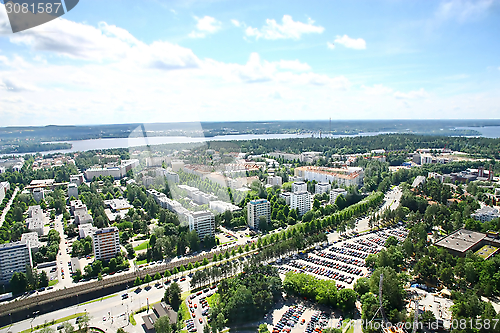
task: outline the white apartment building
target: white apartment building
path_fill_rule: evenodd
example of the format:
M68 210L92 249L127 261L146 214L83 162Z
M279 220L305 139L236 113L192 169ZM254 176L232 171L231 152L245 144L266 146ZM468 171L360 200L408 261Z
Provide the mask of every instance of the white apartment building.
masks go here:
M290 203L290 208L293 209L297 209L300 216L304 215L306 212L311 210L312 208L311 195L310 193L306 191L301 191L303 192L294 192L291 194Z
M194 212L187 214L188 222L190 231L195 230L200 240L203 240L205 236L215 237L215 215L208 211L200 211L198 212Z
M84 174L82 173L75 175L70 175L70 183L76 184L78 186L85 182Z
M19 241L11 243L0 244L0 283L8 283L12 277L14 273L18 272L22 272L26 273L26 265L32 266L32 262L31 249L26 241Z
M289 205L290 205L291 197L292 193L290 192L282 192L284 193L280 193L279 197L284 199L286 204Z
M0 203L2 202L5 197L5 196L7 192L10 188L10 183L8 182L1 182L0 185Z
M339 195L343 195L344 197L346 196L348 192L345 189L341 188L335 188L330 191L330 204L334 204L336 200Z
M271 221L271 209L269 201L265 199L261 199L257 200L251 200L247 205L247 222L250 228L259 229L259 218L262 216L266 217L267 224Z
M118 228L114 227L107 227L109 228L98 229L92 233L94 255L96 260L107 260L112 258L116 256L120 251L119 237L119 233Z
M108 165L104 167L96 167L85 170L85 176L88 181L92 181L94 177L105 176L111 176L116 179L119 179L124 177L128 171L139 165L139 161L136 159L131 159L129 160L122 160L119 165L114 164Z
M28 218L26 218L26 222L28 230L35 232L37 232L39 236L42 236L44 233L43 213L41 208L38 204L37 206L31 206L29 207L27 212L28 214Z
M476 213L471 214L471 217L478 221L483 222L491 221L492 220L496 218L500 217L500 214L498 210L492 207L486 206L484 207L479 209L474 212Z
M328 193L331 189L331 185L328 183L319 183L315 184L315 194L319 194Z
M274 186L275 185L281 186L282 184L282 177L280 176L268 176L267 180L267 184L270 185Z
M95 227L90 223L86 223L84 224L80 224L78 230L79 228L79 237L81 238L85 238L88 236L92 236L92 235L96 230L97 232L97 228Z
M174 160L171 162L172 168L172 170L175 172L179 171L184 169L184 162L180 160Z
M360 167L334 168L327 167L307 166L295 168L294 172L295 176L301 177L302 179L311 181L314 180L319 183L336 183L340 186L363 186L364 169Z
M241 208L240 207L224 201L217 200L215 201L211 201L209 204L209 208L219 213L223 213L228 210L232 212L241 210Z
M78 187L77 185L73 183L69 183L68 186L67 192L68 196L68 198L75 197L73 198L78 199Z
M307 191L307 185L306 183L302 181L297 181L299 182L294 182L292 185L292 192L300 192Z

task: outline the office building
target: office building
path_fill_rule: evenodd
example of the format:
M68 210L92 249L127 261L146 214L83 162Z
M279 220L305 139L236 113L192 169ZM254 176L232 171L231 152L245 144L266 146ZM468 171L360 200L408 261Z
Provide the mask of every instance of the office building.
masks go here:
M94 255L96 260L106 260L110 259L114 257L120 252L119 233L118 228L114 227L109 227L107 228L99 229L95 230L92 234Z
M28 265L32 267L32 262L31 251L26 241L16 241L18 242L0 244L0 283L5 284L9 282L15 272L20 272L26 273L26 266Z
M291 194L290 203L290 208L293 209L297 209L300 216L304 215L306 212L311 210L312 208L311 195L310 193L306 191L301 191L303 192L294 192Z
M302 181L297 181L299 182L294 182L292 185L292 192L302 192L307 191L307 185L306 183Z
M269 201L265 199L254 200L250 201L247 205L247 222L250 228L259 229L260 216L264 216L266 218L266 222L270 224L271 218L271 209Z
M215 237L215 215L208 211L199 211L197 212L191 212L187 214L186 213L187 217L190 231L195 230L200 240L203 240L205 236Z
M331 189L331 185L328 183L319 183L315 184L315 194L319 194L328 193Z
M335 188L330 191L330 204L334 204L336 200L339 195L343 195L344 197L347 195L347 191L345 189L341 188Z

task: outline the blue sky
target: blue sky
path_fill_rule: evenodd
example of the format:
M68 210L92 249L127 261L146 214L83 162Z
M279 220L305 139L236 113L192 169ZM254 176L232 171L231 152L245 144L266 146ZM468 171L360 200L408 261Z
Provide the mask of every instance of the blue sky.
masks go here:
M23 125L124 123L135 122L273 120L354 119L425 119L500 118L500 0L397 1L237 1L85 0L63 17L24 32L12 34L4 8L0 8L0 126Z

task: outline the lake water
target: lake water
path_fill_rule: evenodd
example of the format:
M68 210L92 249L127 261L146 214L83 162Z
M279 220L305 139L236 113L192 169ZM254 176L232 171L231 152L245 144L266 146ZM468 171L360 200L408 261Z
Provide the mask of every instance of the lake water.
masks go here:
M81 151L135 147L148 145L152 145L184 143L203 143L209 141L235 141L261 139L276 139L299 138L309 138L312 134L244 134L240 135L229 135L209 137L164 136L156 137L113 138L95 139L88 140L60 141L73 144L71 149L50 151L42 152L42 154L59 153L65 153ZM331 137L335 138L339 137L356 136L374 136L380 134L386 134L386 132L373 132L371 133L361 133L353 135L322 135L322 137ZM315 137L319 137L316 133Z
M486 126L482 127L458 127L455 129L474 130L480 132L482 135L482 137L489 138L500 138L500 126Z

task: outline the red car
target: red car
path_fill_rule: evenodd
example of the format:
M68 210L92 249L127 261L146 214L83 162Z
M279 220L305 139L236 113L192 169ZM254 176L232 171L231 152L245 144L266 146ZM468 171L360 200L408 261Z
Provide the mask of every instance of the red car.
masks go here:
M202 324L203 323L202 318L199 318L199 323Z

